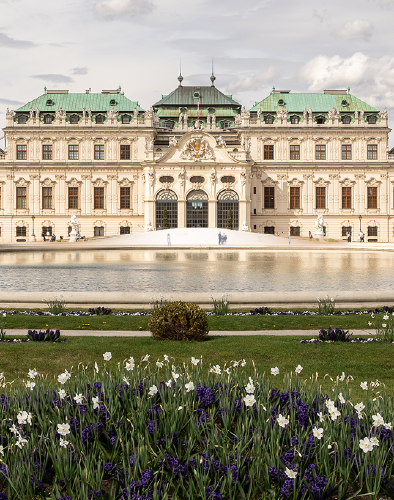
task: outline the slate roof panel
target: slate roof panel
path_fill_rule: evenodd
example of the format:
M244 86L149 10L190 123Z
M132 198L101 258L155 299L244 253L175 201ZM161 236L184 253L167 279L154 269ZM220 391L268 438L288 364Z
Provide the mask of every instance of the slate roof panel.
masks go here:
M215 87L211 86L179 86L169 94L162 97L163 98L153 105L154 107L171 105L172 106L197 106L198 101L200 103L200 107L205 106L235 106L240 107L241 105L229 96L224 94ZM200 92L200 98L198 99L193 97L195 92Z

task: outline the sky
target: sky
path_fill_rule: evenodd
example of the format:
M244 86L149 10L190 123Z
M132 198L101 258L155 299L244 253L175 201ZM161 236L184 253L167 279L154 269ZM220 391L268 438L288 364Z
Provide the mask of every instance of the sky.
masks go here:
M127 97L138 102L145 110L177 86L180 62L185 85L210 85L212 59L218 88L248 108L268 95L272 87L299 92L321 92L325 89L351 89L351 93L379 109L389 110L389 125L394 125L394 41L393 31L394 0L242 0L104 0L0 0L0 125L5 127L5 112L7 108L14 109L44 93L44 85L49 89L67 89L71 92L83 92L90 87L93 92L121 87ZM390 143L394 147L394 131Z

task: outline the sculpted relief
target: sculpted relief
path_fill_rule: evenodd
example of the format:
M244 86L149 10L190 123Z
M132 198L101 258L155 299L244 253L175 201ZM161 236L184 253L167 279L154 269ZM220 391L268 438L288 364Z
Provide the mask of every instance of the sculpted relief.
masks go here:
M192 138L187 141L180 156L182 159L198 161L201 160L214 160L215 158L214 153L207 140L203 139L203 135L193 135Z

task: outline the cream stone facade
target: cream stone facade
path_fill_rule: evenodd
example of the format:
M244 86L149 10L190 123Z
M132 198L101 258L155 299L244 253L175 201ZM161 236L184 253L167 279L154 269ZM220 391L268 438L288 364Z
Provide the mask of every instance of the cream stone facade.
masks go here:
M66 91L49 91L15 111L7 111L5 133L6 151L0 154L0 242L27 241L54 234L67 240L71 225L71 216L77 215L80 235L88 237L129 234L169 227L210 227L225 228L230 221L234 229L306 237L314 233L316 217L323 214L326 238L344 239L349 231L356 241L361 227L367 241L394 241L394 155L388 154L388 135L387 112L377 110L345 91L327 91L323 94L297 94L276 90L249 110L215 88L213 75L210 86L184 87L180 76L178 88L145 111L134 101L127 99L119 89L98 94L70 94Z

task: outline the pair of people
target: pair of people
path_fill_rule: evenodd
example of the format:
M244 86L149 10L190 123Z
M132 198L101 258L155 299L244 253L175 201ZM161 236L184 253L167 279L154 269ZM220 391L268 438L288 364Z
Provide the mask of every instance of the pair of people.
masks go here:
M219 245L224 244L227 242L227 235L224 233L219 232L218 235L218 241Z

